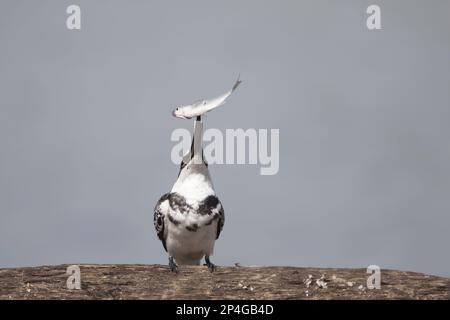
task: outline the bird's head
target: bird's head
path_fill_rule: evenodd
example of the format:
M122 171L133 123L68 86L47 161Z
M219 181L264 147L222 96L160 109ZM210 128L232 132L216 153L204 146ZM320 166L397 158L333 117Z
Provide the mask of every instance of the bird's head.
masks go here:
M214 189L210 174L207 165L205 161L201 161L201 163L196 163L195 158L193 158L186 163L182 163L178 177L172 189L172 192L177 192L185 196L194 197L198 197L195 195L203 195L199 198L203 198L207 194L214 194Z
M205 175L209 176L208 164L202 153L200 155L193 153L191 153L191 157L187 159L183 159L181 162L180 166L180 170L178 176L179 178L183 178L193 174L198 174Z

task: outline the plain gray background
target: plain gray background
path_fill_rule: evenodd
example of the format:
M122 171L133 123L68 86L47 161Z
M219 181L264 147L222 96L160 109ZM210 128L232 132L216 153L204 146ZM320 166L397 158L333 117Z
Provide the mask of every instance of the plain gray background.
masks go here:
M170 113L174 106L221 94L230 87L240 71L243 82L226 106L208 115L204 128L280 128L280 172L274 176L260 176L258 165L214 165L210 169L216 190L224 205L227 219L213 261L220 265L281 265L339 267L365 267L371 265L450 276L449 234L450 186L450 69L450 1L82 1L1 1L0 19L0 267L69 263L166 263L166 255L153 230L153 208L160 195L170 190L179 169L170 160L172 130L182 127L192 130L193 122L173 118ZM80 4L82 11L82 31L68 31L65 25L67 5ZM376 3L382 8L382 31L369 31L366 27L366 6Z

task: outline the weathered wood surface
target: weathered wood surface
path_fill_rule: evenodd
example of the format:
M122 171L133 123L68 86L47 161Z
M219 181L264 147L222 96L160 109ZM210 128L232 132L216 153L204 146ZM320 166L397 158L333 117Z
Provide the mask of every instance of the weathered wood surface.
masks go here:
M166 266L156 265L80 265L81 273L81 290L67 290L66 283L68 277L66 273L67 265L0 269L0 299L450 299L450 279L418 273L389 270L381 270L381 289L366 289L366 282L368 275L365 269L335 269L284 267L219 267L216 272L210 273L205 266L182 266L178 274L171 273ZM326 288L321 288L316 282L323 274ZM307 286L309 274L313 276L311 284Z

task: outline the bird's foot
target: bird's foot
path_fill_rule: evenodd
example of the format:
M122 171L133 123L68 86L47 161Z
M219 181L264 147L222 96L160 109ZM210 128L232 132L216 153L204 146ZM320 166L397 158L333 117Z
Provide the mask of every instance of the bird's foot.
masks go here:
M169 267L171 272L178 273L178 266L175 261L173 257L170 256L169 259Z
M207 263L205 263L208 268L211 271L209 272L213 272L216 271L217 267L217 266L210 261L209 256L205 256L205 262Z

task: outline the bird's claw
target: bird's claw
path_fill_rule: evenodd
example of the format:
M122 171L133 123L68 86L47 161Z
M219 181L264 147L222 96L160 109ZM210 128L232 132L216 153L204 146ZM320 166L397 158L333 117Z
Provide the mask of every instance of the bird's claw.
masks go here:
M178 273L179 269L178 271L178 266L174 260L173 257L169 257L169 267L171 272Z
M211 273L212 272L213 272L217 270L217 266L215 264L211 263L208 265L207 265Z
M206 262L205 264L208 268L210 271L211 272L213 272L217 270L217 266L210 261L209 258L210 257L205 257L205 262Z

